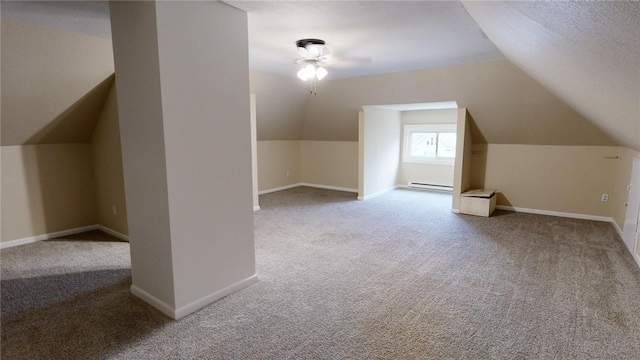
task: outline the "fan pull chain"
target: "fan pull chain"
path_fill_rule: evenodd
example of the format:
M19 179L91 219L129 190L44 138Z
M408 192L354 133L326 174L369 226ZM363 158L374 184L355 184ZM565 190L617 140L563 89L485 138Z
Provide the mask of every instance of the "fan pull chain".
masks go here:
M315 77L314 76L311 80L310 87L311 87L310 92L310 94L316 96L317 94L317 81Z

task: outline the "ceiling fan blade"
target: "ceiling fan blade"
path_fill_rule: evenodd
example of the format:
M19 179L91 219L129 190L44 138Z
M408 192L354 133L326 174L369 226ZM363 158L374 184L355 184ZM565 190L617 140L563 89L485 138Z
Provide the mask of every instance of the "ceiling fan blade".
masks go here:
M331 58L330 54L325 54L327 55L322 55L317 58L321 63L327 62L331 60Z
M336 57L332 59L331 63L331 67L336 68L343 68L355 66L360 66L368 64L372 62L372 57L368 56L354 56L352 57Z
M314 57L306 48L298 47L298 54L303 58L312 58Z

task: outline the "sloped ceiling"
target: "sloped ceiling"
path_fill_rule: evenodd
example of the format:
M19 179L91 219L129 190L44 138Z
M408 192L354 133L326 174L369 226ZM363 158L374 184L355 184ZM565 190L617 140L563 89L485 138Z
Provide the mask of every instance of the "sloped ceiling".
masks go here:
M1 82L1 146L50 143L67 143L88 142L113 79L110 78L114 71L111 41L79 33L58 29L42 27L18 21L2 19L1 26L2 45L0 70Z
M624 146L640 151L640 2L607 1L602 2L486 2L463 1L465 8L492 41L509 60L526 72Z
M359 76L503 59L504 57L485 35L458 1L224 1L248 13L250 68L295 78L297 67L294 60L299 57L295 44L297 40L307 38L324 39L333 55L326 67L330 70L327 80Z
M361 1L337 2L228 1L234 6L248 11L251 67L254 71L252 89L261 93L258 99L259 138L266 139L312 138L343 139L352 138L351 119L339 125L355 98L383 100L385 89L360 85L379 81L356 76L398 72L387 77L400 92L419 99L410 102L457 100L450 89L449 97L432 82L419 85L433 75L419 75L419 79L399 72L414 69L429 69L443 85L451 83L451 77L442 77L452 65L479 63L506 58L531 77L523 87L534 89L540 84L556 96L549 96L541 91L537 99L511 95L504 98L490 98L477 89L478 96L470 92L466 104L489 142L593 144L615 143L640 150L640 57L639 52L640 2L429 2ZM3 2L2 64L2 145L27 143L40 130L67 110L113 71L108 7L105 2L40 2ZM325 39L336 57L345 61L335 63L328 76L338 80L321 82L320 88L344 89L346 98L327 103L309 96L303 85L285 90L288 81L261 72L283 75L295 82L295 39L317 36ZM68 48L51 46L60 28L73 38L91 34L92 51L72 52L79 62L64 60ZM37 24L45 29L31 40L6 34L4 24L7 18ZM8 46L13 42L27 51L43 47L61 67L37 64L37 57L11 60L13 55ZM503 122L477 107L482 103L486 109L502 104L515 112L495 110ZM458 86L473 88L484 75L477 73ZM542 100L549 98L553 105L536 116L530 108L547 106ZM18 81L19 76L29 81L32 90L26 91ZM89 69L90 57L103 61L93 69ZM7 59L17 66L8 72L5 64ZM427 94L443 93L438 98L426 99ZM270 92L271 82L281 90ZM22 91L20 97L12 98L12 92ZM35 79L47 73L44 83ZM343 111L343 115L333 118L329 115ZM550 136L540 137L543 127ZM507 89L517 85L509 79ZM406 92L418 84L417 92ZM22 114L11 115L19 107ZM394 79L403 79L404 84L396 83ZM505 98L518 99L514 104Z
M379 105L451 101L456 101L459 107L466 107L474 118L473 139L476 143L544 145L596 145L611 146L617 143L508 60L499 60L487 62L342 79L319 84L317 96L310 96L303 132L303 140L333 140L358 141L358 113L364 105Z

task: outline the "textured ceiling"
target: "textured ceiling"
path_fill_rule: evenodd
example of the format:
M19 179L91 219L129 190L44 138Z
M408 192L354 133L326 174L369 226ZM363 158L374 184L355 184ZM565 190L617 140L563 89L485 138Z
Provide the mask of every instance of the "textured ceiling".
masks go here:
M333 55L333 61L326 66L331 70L327 80L332 79L485 61L504 58L469 15L460 2L352 1L226 1L231 5L248 12L250 59L250 68L280 75L295 76L297 66L294 62L298 56L294 41L304 38L319 38L325 40ZM60 28L105 38L111 38L108 3L103 1L37 1L33 2L2 2L2 17L29 22L42 26Z
M623 145L640 151L640 2L483 2L465 1L464 6L493 42L507 58Z
M58 28L104 38L111 39L111 33L109 7L107 1L2 1L2 17L14 20L27 22L46 27Z
M466 11L460 2L399 1L225 1L231 5L248 12L250 59L250 68L294 77L297 67L293 61L298 57L294 41L305 38L317 38L325 40L333 56L333 62L328 65L330 79L403 71L500 59L504 58L494 45L490 42Z
M446 1L226 1L231 5L248 12L250 56L251 69L294 77L296 67L294 60L297 56L294 43L297 39L312 37L325 39L336 60L330 68L329 80L341 78L479 62L507 58L621 144L640 151L640 21L640 1L584 2L580 1L520 2ZM12 2L2 1L2 17L103 37L110 38L109 12L106 2L73 1L69 2Z

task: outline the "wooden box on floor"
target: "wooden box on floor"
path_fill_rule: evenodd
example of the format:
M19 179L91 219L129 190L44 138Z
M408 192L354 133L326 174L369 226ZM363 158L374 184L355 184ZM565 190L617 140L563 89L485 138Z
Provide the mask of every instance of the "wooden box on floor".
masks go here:
M460 213L486 217L488 217L494 212L496 205L496 198L495 189L479 189L477 190L471 190L461 194L460 203Z

